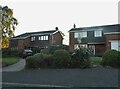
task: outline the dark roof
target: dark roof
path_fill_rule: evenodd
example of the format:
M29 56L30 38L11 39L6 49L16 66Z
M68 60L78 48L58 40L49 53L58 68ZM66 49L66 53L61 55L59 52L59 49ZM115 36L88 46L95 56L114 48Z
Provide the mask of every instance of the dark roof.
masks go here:
M20 37L24 37L29 36L35 34L51 34L55 32L57 30L48 30L50 31L45 31L33 32L24 33L20 35L13 37L15 38Z
M73 31L82 30L92 29L96 28L105 27L111 27L116 26L120 26L120 24L115 24L111 25L107 25L97 26L86 27L74 28L70 29L69 32Z

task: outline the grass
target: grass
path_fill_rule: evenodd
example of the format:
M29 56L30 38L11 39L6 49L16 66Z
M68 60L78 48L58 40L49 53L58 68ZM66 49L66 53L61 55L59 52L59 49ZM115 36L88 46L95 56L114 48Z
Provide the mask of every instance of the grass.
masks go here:
M100 64L102 60L102 57L90 57L90 62L93 64Z
M2 66L6 66L14 64L18 62L20 58L18 57L6 57L2 58Z

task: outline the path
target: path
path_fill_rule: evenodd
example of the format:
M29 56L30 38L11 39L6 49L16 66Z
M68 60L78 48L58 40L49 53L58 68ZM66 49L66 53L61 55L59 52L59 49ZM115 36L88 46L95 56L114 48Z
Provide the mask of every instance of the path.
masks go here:
M2 68L3 73L5 71L9 71L7 72L12 71L19 71L23 69L24 69L24 68L26 64L26 63L25 59L20 59L20 61L18 63L11 65L7 67Z

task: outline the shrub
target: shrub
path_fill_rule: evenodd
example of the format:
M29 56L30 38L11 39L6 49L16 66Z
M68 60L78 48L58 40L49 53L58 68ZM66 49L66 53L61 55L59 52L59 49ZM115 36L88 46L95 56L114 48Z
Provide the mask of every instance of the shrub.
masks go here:
M57 50L63 49L68 51L69 47L70 46L64 45L51 45L53 46L49 46L46 50L51 54L52 54Z
M10 57L15 56L20 56L20 53L22 50L15 49L5 48L3 49L2 50L2 56L5 57L12 56Z
M73 58L71 58L70 67L75 68L84 68L89 67L90 63L89 58L91 54L92 56L92 51L88 48L78 48L80 49L76 49L74 53L73 53L71 57Z
M119 52L115 50L111 50L109 51L108 51L103 55L102 60L102 65L105 66L118 67L120 67L120 52Z
M27 63L26 67L29 68L48 68L52 66L52 59L53 59L52 55L48 54L40 53L38 53L32 56L27 57L26 60L26 65Z
M67 50L61 49L60 50L56 50L53 55L54 60L53 61L53 65L57 68L68 68L69 67L70 57L69 52L65 51Z

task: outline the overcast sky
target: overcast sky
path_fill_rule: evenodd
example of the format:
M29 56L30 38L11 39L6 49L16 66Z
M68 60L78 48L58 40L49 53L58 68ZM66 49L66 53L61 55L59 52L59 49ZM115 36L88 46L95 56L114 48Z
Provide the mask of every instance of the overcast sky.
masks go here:
M44 1L40 0L41 1L35 0L19 0L15 2L14 0L2 0L0 4L0 5L5 6L7 6L6 5L12 9L13 9L14 15L18 20L19 24L16 29L15 34L16 35L17 35L28 32L42 31L49 30L54 30L56 26L57 27L65 34L64 40L64 44L69 44L69 36L68 32L72 27L73 29L73 24L76 24L76 27L86 27L93 26L106 25L117 24L118 22L118 4L117 0L101 1L102 0L94 1L92 0L91 2L90 1L89 2L85 0L76 1L69 0L71 1L61 1L59 0L59 2L55 1L48 2L47 0Z

